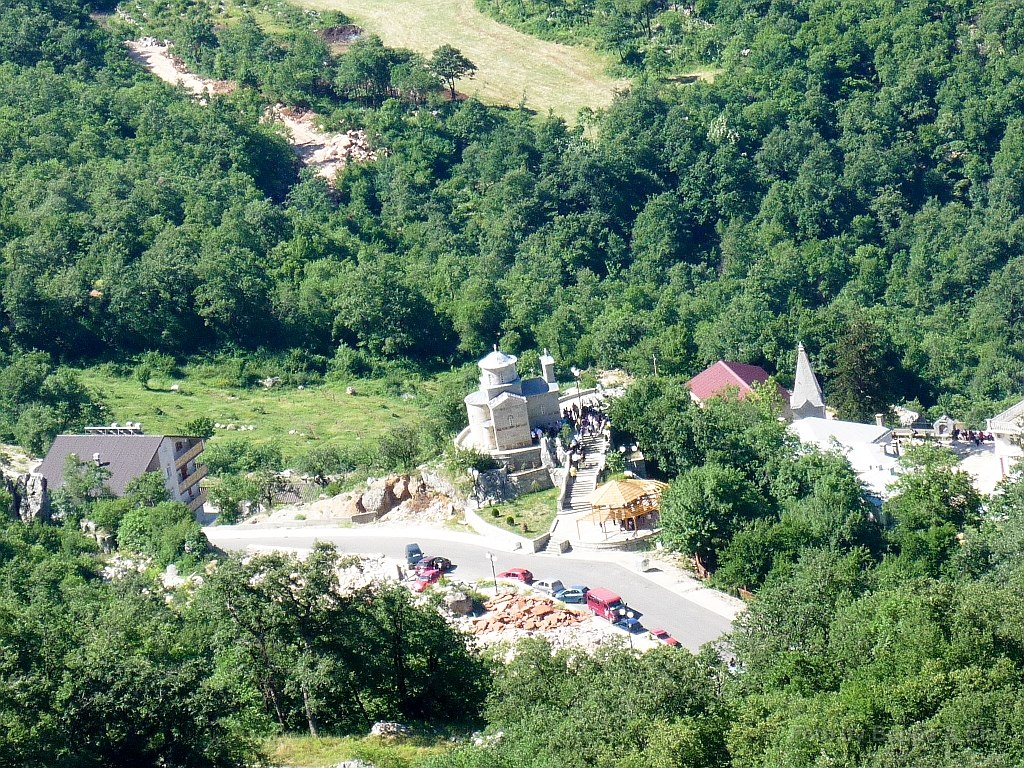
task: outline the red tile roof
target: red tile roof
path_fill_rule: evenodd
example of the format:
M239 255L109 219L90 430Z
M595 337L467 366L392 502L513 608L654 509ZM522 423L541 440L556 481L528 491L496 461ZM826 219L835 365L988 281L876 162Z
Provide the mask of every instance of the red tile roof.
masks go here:
M759 366L724 361L720 360L690 380L687 385L695 397L701 402L717 395L725 395L730 389L737 390L740 400L752 391L754 383L765 383L770 375ZM791 394L782 387L778 386L779 394L787 404Z

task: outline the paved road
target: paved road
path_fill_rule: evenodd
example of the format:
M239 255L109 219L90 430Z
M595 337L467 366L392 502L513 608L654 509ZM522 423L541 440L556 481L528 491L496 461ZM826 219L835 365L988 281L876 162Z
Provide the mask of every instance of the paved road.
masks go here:
M704 643L715 639L732 628L729 620L615 563L586 560L527 555L495 550L497 572L514 567L525 567L532 571L535 578L560 579L566 586L579 584L591 587L604 587L618 593L629 606L642 612L642 623L646 628L663 627L686 647L695 651ZM205 529L211 541L224 549L241 550L251 545L309 549L316 540L333 542L341 552L357 554L383 553L390 558L404 559L405 545L415 539L426 555L444 555L458 566L452 574L455 578L471 583L479 579L491 577L490 565L485 555L488 550L486 543L475 544L444 539L442 530L438 539L421 536L411 539L406 535L382 534L374 537L346 535L346 530L305 532L300 529L273 529L236 531L226 527Z

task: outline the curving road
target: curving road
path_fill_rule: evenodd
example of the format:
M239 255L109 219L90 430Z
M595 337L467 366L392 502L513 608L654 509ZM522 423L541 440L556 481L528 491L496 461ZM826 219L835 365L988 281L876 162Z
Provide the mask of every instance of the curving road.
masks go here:
M389 557L404 561L405 545L416 540L426 555L443 555L456 563L453 577L468 582L491 578L491 566L485 555L489 550L495 554L497 572L514 567L525 567L532 571L535 578L559 579L567 586L605 587L620 595L629 606L641 612L643 625L648 628L662 627L692 651L730 631L731 620L699 605L686 597L616 563L600 559L586 559L513 553L494 548L481 538L478 544L455 535L447 538L443 530L433 530L427 535L381 531L372 535L348 529L321 529L306 531L300 528L239 528L224 526L204 529L212 543L226 550L244 550L250 546L308 549L317 541L333 542L341 552L356 554L383 553Z

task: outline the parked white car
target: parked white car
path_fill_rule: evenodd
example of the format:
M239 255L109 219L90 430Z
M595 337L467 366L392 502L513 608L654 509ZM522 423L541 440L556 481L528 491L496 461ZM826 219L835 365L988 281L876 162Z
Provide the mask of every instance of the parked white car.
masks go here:
M563 584L560 580L546 581L548 580L535 580L531 585L532 588L538 591L553 597L556 593L563 591L565 588Z

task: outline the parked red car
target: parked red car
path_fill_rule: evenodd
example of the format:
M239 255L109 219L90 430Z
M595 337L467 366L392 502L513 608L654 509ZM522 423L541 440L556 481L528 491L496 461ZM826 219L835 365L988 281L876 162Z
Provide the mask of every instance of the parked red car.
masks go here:
M433 569L426 569L418 572L417 578L411 586L412 591L419 593L423 592L427 586L438 582L442 574L441 570Z
M667 645L676 647L680 646L680 642L673 637L663 628L655 628L650 630L650 634L652 638L661 641Z
M498 579L512 580L519 581L525 584L530 584L533 580L533 574L528 570L524 568L512 568L497 575Z

